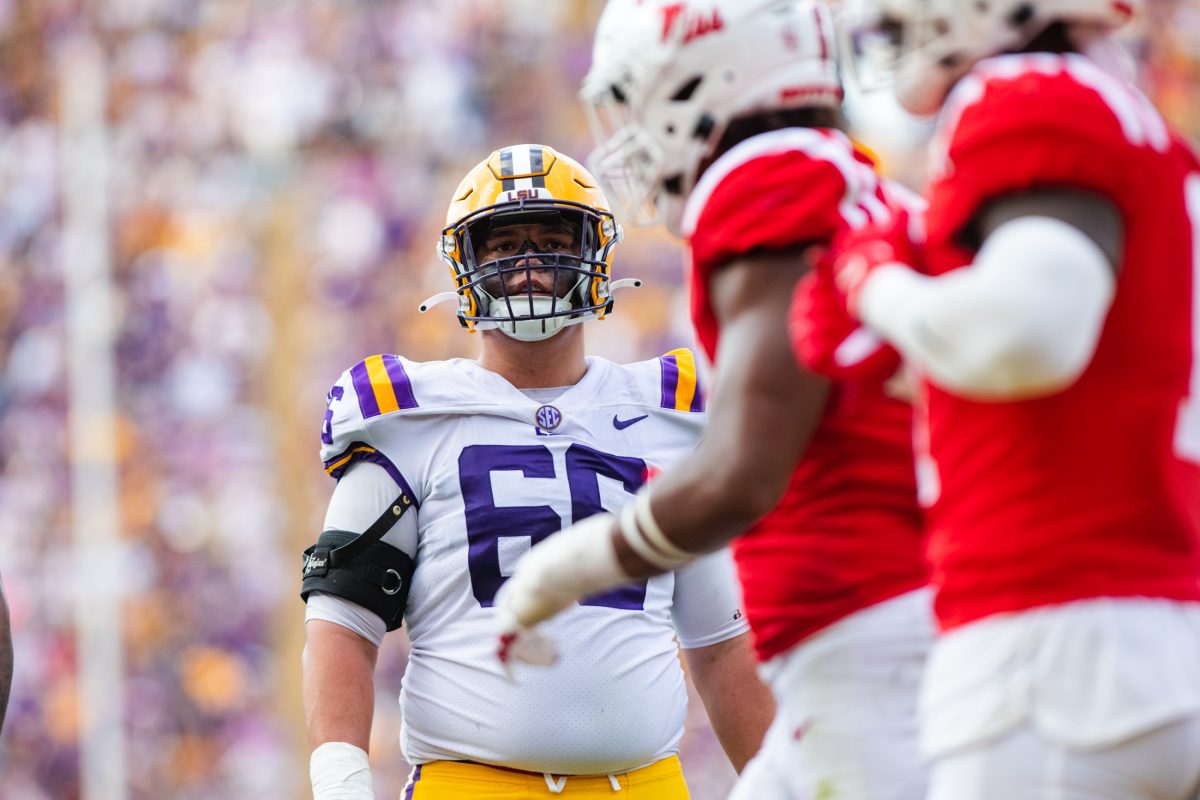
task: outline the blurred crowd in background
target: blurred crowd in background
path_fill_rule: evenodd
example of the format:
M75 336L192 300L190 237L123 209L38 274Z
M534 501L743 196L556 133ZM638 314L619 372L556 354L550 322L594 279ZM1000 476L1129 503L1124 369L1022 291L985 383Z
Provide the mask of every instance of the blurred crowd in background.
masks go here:
M574 92L587 67L599 0L95 0L0 0L0 564L13 618L17 668L6 728L0 740L0 797L12 800L70 800L80 795L78 675L73 619L64 304L58 118L61 47L75 35L95 35L107 57L112 268L118 303L116 366L122 612L112 627L123 639L129 798L292 800L307 796L307 759L298 681L304 610L297 596L301 549L317 535L331 486L316 455L325 391L345 367L373 352L396 352L418 360L474 355L475 341L458 327L450 303L421 316L417 303L451 284L434 251L451 191L466 170L499 146L538 140L582 160L592 145ZM644 278L645 288L619 296L615 314L589 331L593 352L621 361L649 357L689 341L680 254L662 234L634 230L617 253L617 273ZM1200 138L1200 5L1193 0L1150 0L1145 25L1132 39L1147 90L1175 125ZM397 798L407 770L399 755L397 693L406 650L402 634L395 634L382 652L372 759L379 798ZM684 764L697 799L723 797L732 775L695 702L685 743Z

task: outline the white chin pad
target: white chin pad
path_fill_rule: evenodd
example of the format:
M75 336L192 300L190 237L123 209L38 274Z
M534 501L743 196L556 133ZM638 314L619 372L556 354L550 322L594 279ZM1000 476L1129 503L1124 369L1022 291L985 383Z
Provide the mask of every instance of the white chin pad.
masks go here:
M496 323L498 329L511 337L521 341L536 341L549 338L561 330L568 318L564 316L549 317L540 319L528 319L524 317L569 311L573 307L569 300L561 299L556 300L550 296L534 295L491 300L488 313L492 317L512 317L513 321Z

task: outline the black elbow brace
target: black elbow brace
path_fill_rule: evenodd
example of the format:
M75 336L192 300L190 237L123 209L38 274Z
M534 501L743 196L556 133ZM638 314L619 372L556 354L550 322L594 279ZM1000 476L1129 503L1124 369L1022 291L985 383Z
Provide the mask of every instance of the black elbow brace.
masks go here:
M301 597L305 602L313 592L336 596L360 605L377 614L385 621L388 631L396 630L402 623L415 563L408 554L384 542L374 541L363 551L349 558L340 557L338 549L359 538L360 534L336 530L327 530L321 534L316 544L305 550Z

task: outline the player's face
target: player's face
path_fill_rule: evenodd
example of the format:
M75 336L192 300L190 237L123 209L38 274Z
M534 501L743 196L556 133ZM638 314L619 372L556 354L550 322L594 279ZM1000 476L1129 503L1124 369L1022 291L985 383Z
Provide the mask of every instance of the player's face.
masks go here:
M567 226L539 223L500 226L490 231L476 249L476 261L486 269L489 262L496 262L490 269L499 273L485 280L482 287L492 296L524 294L564 296L578 278L574 273L554 269L554 256L578 256L580 249L579 237Z

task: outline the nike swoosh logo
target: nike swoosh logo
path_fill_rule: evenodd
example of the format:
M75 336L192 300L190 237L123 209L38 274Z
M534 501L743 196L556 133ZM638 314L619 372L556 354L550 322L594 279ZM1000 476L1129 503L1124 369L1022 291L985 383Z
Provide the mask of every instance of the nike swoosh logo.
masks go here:
M625 420L620 420L615 414L612 421L615 429L622 430L642 420L646 419L649 415L644 415Z

